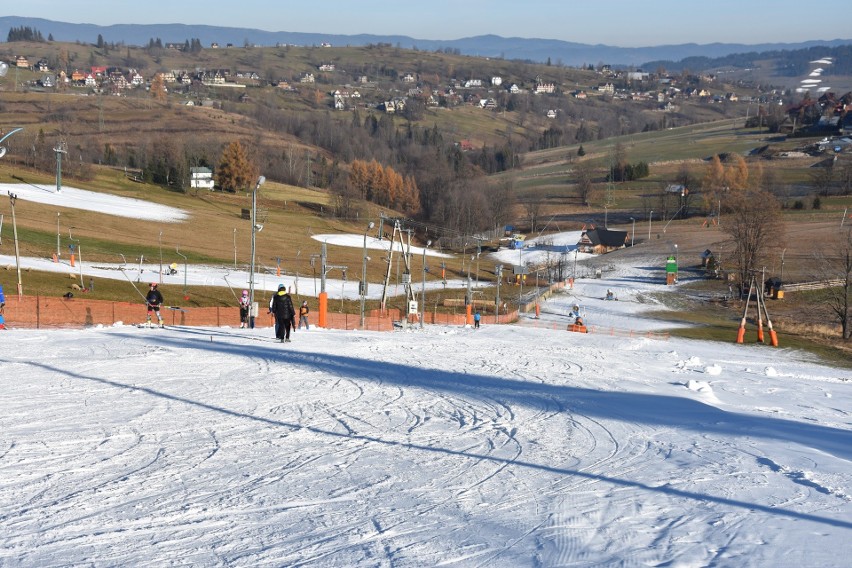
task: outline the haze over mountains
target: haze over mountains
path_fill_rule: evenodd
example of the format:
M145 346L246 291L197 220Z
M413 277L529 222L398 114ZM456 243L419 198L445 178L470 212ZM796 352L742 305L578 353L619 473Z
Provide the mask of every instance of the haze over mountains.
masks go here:
M636 48L620 47L600 44L592 45L551 39L507 37L483 35L452 40L434 40L414 38L403 35L381 35L359 34L345 35L280 31L274 32L255 29L185 24L158 24L150 25L124 24L105 26L60 22L39 18L5 16L0 18L0 37L12 27L31 27L40 31L44 37L52 36L55 41L75 41L94 43L99 35L107 42L134 45L145 45L153 38L159 38L164 42L182 42L197 37L206 48L215 42L224 47L229 44L241 47L247 44L266 46L281 44L308 45L361 46L371 44L384 43L429 51L451 49L465 55L545 62L575 66L605 62L612 65L639 66L651 61L677 61L692 56L719 57L735 53L801 49L818 46L832 47L852 43L851 39L817 40L794 43L774 43L752 44L730 43L664 45Z

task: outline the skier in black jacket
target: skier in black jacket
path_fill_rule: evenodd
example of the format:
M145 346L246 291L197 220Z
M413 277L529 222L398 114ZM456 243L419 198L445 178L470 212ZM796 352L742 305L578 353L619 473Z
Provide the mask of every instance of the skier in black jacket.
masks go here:
M152 312L156 314L159 322L159 326L163 328L163 320L159 312L160 308L164 301L162 294L159 292L157 283L151 283L149 291L146 296L147 312L147 325L151 326Z
M290 342L290 332L291 328L294 324L295 312L291 297L288 293L284 284L280 284L277 292L273 297L271 305L271 310L275 317L276 321L276 337L282 342Z

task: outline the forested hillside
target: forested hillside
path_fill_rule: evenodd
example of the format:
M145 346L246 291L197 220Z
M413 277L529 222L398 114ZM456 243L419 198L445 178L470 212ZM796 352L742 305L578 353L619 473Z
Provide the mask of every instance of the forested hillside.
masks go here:
M10 31L10 41L0 47L0 58L15 64L0 84L0 102L5 128L24 125L25 131L8 140L9 160L50 173L55 166L55 147L67 147L66 176L85 178L92 165L109 165L138 172L141 179L188 192L191 168L220 169L224 147L237 139L251 158L251 168L278 182L325 189L333 195L334 213L349 218L356 200L367 199L446 229L467 234L506 223L510 203L516 203L511 176L496 182L488 175L521 169L525 152L578 145L592 141L745 115L744 105L763 94L748 87L694 75L649 74L638 82L606 65L582 68L461 56L454 52L426 52L379 44L362 47L203 47L195 37L174 45L153 37L143 48L107 42L99 36L93 44L46 41L38 29ZM370 169L385 176L366 185L352 171L353 163L377 164Z

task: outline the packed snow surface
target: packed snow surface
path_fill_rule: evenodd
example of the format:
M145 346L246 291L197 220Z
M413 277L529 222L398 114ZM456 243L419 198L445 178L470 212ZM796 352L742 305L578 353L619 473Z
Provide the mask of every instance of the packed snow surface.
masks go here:
M0 184L0 192L15 195L22 201L27 201L61 207L97 211L123 217L172 223L186 220L190 216L185 211L175 208L143 200L124 197L63 186L58 193L55 186L51 186L22 183L20 184Z
M271 329L193 328L140 329L128 325L80 330L12 330L3 332L0 376L0 566L103 565L354 566L841 566L852 551L852 376L782 348L572 333L525 318L517 326L435 327L386 333L313 329L295 332L292 344L273 342ZM553 323L575 300L568 294L557 294L545 305ZM603 319L603 299L586 302Z

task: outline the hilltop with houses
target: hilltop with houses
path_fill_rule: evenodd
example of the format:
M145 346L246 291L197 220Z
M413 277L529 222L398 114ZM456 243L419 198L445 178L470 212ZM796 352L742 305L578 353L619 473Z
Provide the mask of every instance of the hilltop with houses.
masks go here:
M766 104L782 101L782 92L771 89L742 97L712 74L676 75L663 72L651 73L640 69L620 70L606 64L584 67L584 85L571 76L559 81L538 71L539 66L512 66L513 73L494 74L484 65L480 76L474 67L464 76L438 74L432 71L396 70L370 76L360 67L350 72L339 64L331 44L325 43L317 50L322 60L274 77L262 67L208 67L144 69L112 65L60 66L56 58L24 53L14 56L15 69L30 71L33 76L20 82L22 88L69 90L89 93L122 96L139 89L149 89L158 74L169 93L184 97L184 103L191 106L206 101L211 105L216 96L193 97L208 88L225 88L274 87L284 92L297 93L304 87L328 86L324 105L337 111L371 109L390 114L402 114L412 103L416 107L451 108L465 105L488 111L514 110L513 98L534 95L554 99L568 99L578 104L597 98L639 103L645 110L677 113L683 103L712 104L741 102ZM235 47L229 43L223 50L218 42L212 42L206 51L234 52L260 50L257 46ZM161 50L178 54L189 51L190 42L165 42ZM543 118L552 120L559 117L559 104L544 104L540 111ZM291 46L279 46L274 49L287 51Z

